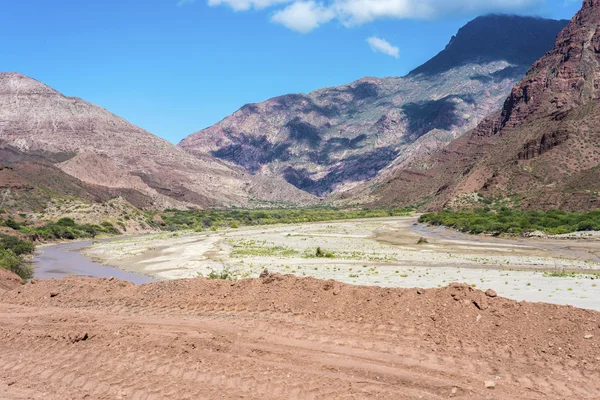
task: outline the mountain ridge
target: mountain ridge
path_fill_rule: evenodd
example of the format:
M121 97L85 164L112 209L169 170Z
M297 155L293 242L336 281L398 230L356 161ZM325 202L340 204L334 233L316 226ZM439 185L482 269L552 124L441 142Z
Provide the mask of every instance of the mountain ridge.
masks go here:
M515 64L502 60L487 60L480 64L473 64L467 58L467 62L437 74L434 79L429 75L412 73L404 77L381 78L365 77L346 85L319 89L307 94L291 94L275 97L259 103L247 104L215 125L196 132L183 140L177 145L195 156L212 155L233 165L241 166L251 174L282 178L300 189L321 197L350 189L377 176L383 170L404 165L435 151L474 127L488 114L501 108L502 102L512 87L525 73L530 64ZM478 18L476 24L489 18L521 21L532 29L542 25L539 35L549 42L548 48L537 48L537 55L541 56L550 48L560 28L568 22L511 16ZM509 52L527 52L528 61L532 57L531 46L517 44ZM433 58L439 57L462 41L464 35L459 32L452 45ZM555 27L552 34L547 26Z
M22 155L14 159L16 163L26 159L37 158L38 165L56 168L85 184L104 188L113 193L117 192L130 197L146 197L151 207L161 208L172 207L205 207L243 205L253 200L262 201L309 201L310 196L299 191L287 183L279 181L267 182L260 177L253 177L242 170L228 165L209 156L199 158L191 156L165 140L153 135L105 109L75 97L68 97L38 81L18 73L0 73L0 147L13 150Z

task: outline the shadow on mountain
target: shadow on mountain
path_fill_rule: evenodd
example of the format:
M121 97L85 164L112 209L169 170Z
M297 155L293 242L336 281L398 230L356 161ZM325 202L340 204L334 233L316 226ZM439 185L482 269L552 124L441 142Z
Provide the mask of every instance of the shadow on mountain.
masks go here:
M284 142L275 145L267 140L266 136L255 137L248 135L242 134L238 137L231 137L236 142L215 151L211 151L212 156L235 163L243 167L251 173L255 173L260 170L261 166L277 160L280 161L287 161L290 157L289 147L293 144L290 142Z
M303 168L298 169L288 166L283 172L284 179L291 184L314 195L320 196L324 196L332 192L337 185L349 182L356 182L371 179L376 176L378 172L394 160L399 152L391 147L386 147L362 154L349 157L343 160L327 173L323 178L314 180L311 176L310 172Z
M434 100L416 103L407 103L401 107L408 120L408 134L407 141L412 142L433 129L450 130L454 126L460 124L463 120L456 113L457 104L456 100L459 96L448 96L438 100ZM467 96L461 97L461 99L470 104L473 100Z

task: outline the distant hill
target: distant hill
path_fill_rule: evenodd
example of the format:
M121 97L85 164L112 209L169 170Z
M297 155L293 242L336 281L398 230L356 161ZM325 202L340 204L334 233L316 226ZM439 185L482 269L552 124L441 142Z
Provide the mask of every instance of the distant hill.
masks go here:
M374 178L383 170L407 165L432 153L473 128L485 117L501 108L504 99L518 80L522 78L532 62L551 49L557 34L569 22L503 15L493 15L477 18L461 28L445 49L432 59L405 77L379 78L364 78L347 85L322 89L306 94L291 94L270 99L260 103L247 105L215 125L192 134L179 143L179 147L200 158L212 156L242 167L251 174L281 178L303 190L319 196L350 189L356 185Z
M392 204L425 203L427 208L436 209L475 199L480 195L490 198L512 199L524 208L556 208L582 210L600 208L600 0L584 0L582 8L559 35L552 50L535 62L524 79L515 86L504 102L502 110L485 119L470 133L456 140L443 150L410 166L389 171L370 186L364 186L348 196L362 196L377 204Z
M282 180L271 180L252 176L240 168L232 167L208 155L200 158L192 156L170 143L151 134L102 108L77 98L65 96L53 89L33 79L17 73L0 73L0 162L6 167L4 175L9 175L12 183L18 175L21 182L32 188L28 195L21 190L7 188L10 197L33 200L34 193L54 191L98 201L117 195L122 196L136 206L156 208L190 206L198 207L244 205L251 201L290 201L299 202L310 200L310 196Z

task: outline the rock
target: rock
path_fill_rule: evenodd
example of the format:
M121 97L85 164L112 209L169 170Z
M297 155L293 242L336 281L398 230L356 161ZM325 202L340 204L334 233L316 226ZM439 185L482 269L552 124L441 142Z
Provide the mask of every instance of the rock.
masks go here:
M71 343L76 343L81 341L85 341L89 339L89 336L87 332L83 333L80 333L72 335L69 336Z
M584 337L584 339L592 339L593 337L593 335L591 334L586 334Z
M54 297L58 296L59 294L59 292L53 291L54 292L50 292L49 295L51 298Z
M418 293L419 295L423 294L423 290L421 289L417 289L416 293L417 291L417 295Z
M484 298L480 299L474 299L471 301L472 303L476 307L480 310L485 310L490 307L489 306L487 302L486 302Z
M266 275L262 276L265 271L264 270L262 274L261 272L262 283L265 284L269 284L276 281L280 281L284 279L284 276L278 273L269 273L268 270Z
M263 279L268 277L270 274L268 270L268 269L265 268L261 273L260 272L259 278Z
M455 387L454 386L451 390L451 394L456 394L457 392L457 388Z
M495 382L490 380L491 381L485 381L484 384L486 389L494 389L496 385Z
M539 231L534 231L526 234L525 236L535 238L546 238L548 235L543 232Z
M488 289L485 293L485 295L491 298L493 298L497 297L497 293L492 289Z
M161 225L165 225L164 221L160 215L156 214L155 214L152 219L152 221Z

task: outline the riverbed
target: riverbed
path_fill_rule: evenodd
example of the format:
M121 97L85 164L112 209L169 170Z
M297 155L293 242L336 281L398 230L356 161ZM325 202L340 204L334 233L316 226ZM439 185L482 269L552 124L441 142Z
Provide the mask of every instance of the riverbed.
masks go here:
M517 300L538 301L572 305L583 308L600 309L600 292L598 274L600 270L600 241L591 239L565 240L526 238L499 238L481 235L473 236L438 227L427 227L417 223L416 217L387 218L254 227L196 233L188 232L162 233L133 238L124 238L83 248L82 253L95 262L161 280L207 276L213 271L229 270L238 277L256 277L264 270L340 281L351 284L390 287L441 287L453 282L465 282L479 289L493 288L502 296ZM315 257L318 246L327 257ZM578 273L568 277L569 271Z

